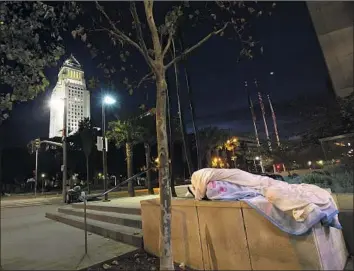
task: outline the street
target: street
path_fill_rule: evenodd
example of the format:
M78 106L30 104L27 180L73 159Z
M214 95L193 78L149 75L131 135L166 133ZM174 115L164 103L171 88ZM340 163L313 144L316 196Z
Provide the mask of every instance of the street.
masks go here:
M47 198L41 197L37 198L33 198L15 199L17 198L11 199L1 200L0 207L1 205L1 209L8 208L14 208L27 207L36 206L47 205L58 204L60 203L62 199L61 197L52 196Z
M100 262L105 261L135 249L134 247L107 239L97 235L88 233L88 255L83 260L84 252L84 231L45 218L45 212L55 211L59 206L59 204L51 205L33 206L13 208L1 208L1 267L5 270L74 270L92 265Z

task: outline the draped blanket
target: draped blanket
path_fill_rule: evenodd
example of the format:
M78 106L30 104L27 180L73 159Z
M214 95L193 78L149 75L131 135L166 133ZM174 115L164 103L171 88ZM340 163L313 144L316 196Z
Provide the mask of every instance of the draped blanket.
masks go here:
M201 201L206 195L209 200L239 200L243 201L256 210L276 226L285 232L295 235L300 235L306 233L316 224L320 222L324 225L342 229L338 219L338 210L331 194L327 191L317 186L308 184L290 184L264 176L256 175L237 169L222 169L206 168L194 172L191 179L192 184L191 189L196 199Z

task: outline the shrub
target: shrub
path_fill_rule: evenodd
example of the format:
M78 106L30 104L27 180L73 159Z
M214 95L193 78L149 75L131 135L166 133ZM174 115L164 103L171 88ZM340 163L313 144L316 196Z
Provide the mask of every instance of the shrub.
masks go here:
M327 169L326 172L328 175L314 173L306 174L301 177L301 183L313 184L323 188L329 188L335 193L353 193L354 187L354 168L347 166L335 166Z

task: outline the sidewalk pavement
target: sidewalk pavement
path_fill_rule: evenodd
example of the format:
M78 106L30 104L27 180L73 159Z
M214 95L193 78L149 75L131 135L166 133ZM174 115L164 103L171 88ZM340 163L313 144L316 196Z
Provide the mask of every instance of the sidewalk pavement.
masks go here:
M25 207L34 206L47 205L58 204L62 201L61 197L51 196L53 197L39 198L27 198L23 199L9 200L1 201L0 205L1 209L8 208L14 208Z
M36 206L27 208L7 209L1 210L1 266L3 270L76 270L86 268L93 265L110 260L118 256L132 251L136 249L135 247L118 242L90 233L88 235L88 255L84 258L84 231L49 219L45 218L44 214L47 212L53 212L59 207L52 204L52 206Z

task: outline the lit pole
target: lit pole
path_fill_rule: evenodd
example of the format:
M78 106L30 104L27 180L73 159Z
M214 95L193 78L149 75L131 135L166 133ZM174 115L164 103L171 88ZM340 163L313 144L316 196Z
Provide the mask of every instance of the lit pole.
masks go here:
M105 109L106 105L111 105L115 103L116 102L115 99L110 96L106 96L103 98L102 105L102 133L103 147L102 151L103 157L103 168L104 188L104 192L108 191L107 190L107 155L106 136L106 128ZM106 202L108 199L108 194L105 194L104 199Z
M34 191L35 197L37 196L37 192L38 176L38 153L39 155L38 151L39 152L38 148L36 148L36 152L35 156L36 154L35 158L36 156L35 160L36 158L35 173L35 184Z
M45 174L41 174L41 178L42 188L42 195L44 192L44 182Z
M53 99L49 102L51 107L57 109L55 110L59 110L63 109L63 115L62 142L63 154L63 158L62 173L63 171L62 180L62 194L63 202L65 202L66 198L66 193L67 173L67 98L63 97L65 98L57 99Z
M62 192L63 202L65 202L66 198L66 193L67 173L67 100L65 97L64 100L63 121L63 135L62 139L63 153L63 165L62 169L63 173L62 180Z

